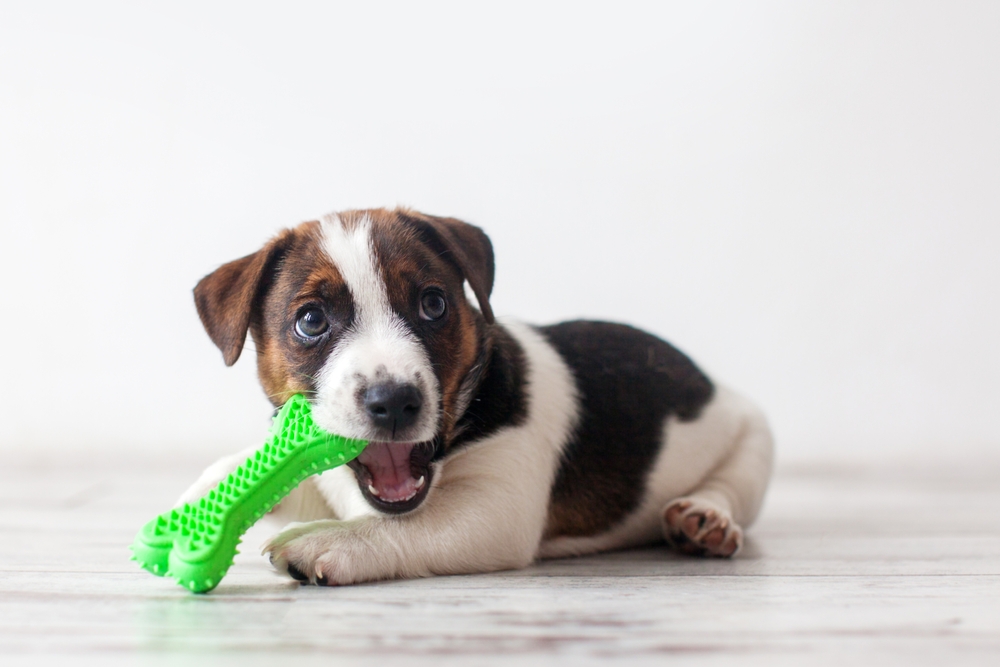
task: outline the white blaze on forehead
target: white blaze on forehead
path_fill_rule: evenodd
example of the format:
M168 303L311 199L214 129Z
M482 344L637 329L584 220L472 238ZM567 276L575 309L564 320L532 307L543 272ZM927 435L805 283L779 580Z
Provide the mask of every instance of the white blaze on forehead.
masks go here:
M316 415L320 424L330 430L347 436L371 439L375 436L369 417L357 399L359 389L378 380L415 384L424 396L424 408L411 436L415 441L431 439L435 434L439 402L438 384L425 349L400 316L392 310L373 246L370 218L366 215L348 228L336 213L321 217L322 247L339 271L353 297L355 314L353 326L336 345L319 376Z
M348 231L336 213L323 216L321 223L324 250L337 267L345 281L355 302L357 329L389 328L397 324L398 320L390 307L384 282L378 270L371 235L371 219L366 215Z

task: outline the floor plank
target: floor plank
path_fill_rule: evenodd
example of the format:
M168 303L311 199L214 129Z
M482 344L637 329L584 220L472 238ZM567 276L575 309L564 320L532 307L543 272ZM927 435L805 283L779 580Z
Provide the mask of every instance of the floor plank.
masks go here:
M227 579L210 596L196 596L138 570L128 559L127 545L143 522L169 504L194 473L189 470L8 469L0 474L0 651L4 664L176 664L197 656L218 664L272 663L287 656L300 663L377 664L403 660L408 664L599 664L627 659L629 664L748 664L1000 664L1000 474L979 468L842 468L818 465L783 469L778 474L761 521L750 531L746 551L733 561L683 558L659 548L540 563L524 571L334 588L302 587L275 575L256 550L271 528L255 526Z

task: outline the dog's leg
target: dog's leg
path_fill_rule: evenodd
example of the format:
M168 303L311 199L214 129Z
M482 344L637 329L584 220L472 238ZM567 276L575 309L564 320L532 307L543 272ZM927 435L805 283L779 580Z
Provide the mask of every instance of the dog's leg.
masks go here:
M256 447L250 447L236 454L224 457L209 466L199 477L180 497L175 503L175 507L191 502L196 501L205 495L242 464L255 452Z
M298 579L323 584L347 584L373 580L494 571L526 566L534 559L546 517L548 492L552 468L537 460L540 446L534 452L519 437L525 434L513 434L499 442L488 443L450 459L423 506L411 514L398 516L370 515L346 521L320 521L289 527L264 547L275 567ZM520 461L511 452L516 450L523 465L511 467Z
M756 408L748 407L742 418L742 425L734 447L728 456L693 490L684 496L668 502L661 512L663 531L668 542L679 552L695 555L726 557L735 555L743 545L743 529L751 524L759 512L770 477L773 454L773 440L766 420Z
M276 506L268 513L269 517L283 523L294 521L306 521L334 517L335 515L314 485L312 478L308 478L291 492ZM222 458L207 468L200 476L196 482L189 487L175 503L175 507L198 500L205 495L256 452L258 447L251 447L236 454Z

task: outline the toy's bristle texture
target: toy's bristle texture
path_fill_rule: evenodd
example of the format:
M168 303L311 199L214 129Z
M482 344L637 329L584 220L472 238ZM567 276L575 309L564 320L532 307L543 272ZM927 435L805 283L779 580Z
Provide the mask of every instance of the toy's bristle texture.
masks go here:
M181 585L195 592L207 592L216 586L231 566L243 533L307 477L342 464L356 457L367 443L350 440L324 432L313 422L309 404L302 395L291 397L279 412L267 442L203 498L158 516L141 530L132 546L132 559L154 574L171 576Z

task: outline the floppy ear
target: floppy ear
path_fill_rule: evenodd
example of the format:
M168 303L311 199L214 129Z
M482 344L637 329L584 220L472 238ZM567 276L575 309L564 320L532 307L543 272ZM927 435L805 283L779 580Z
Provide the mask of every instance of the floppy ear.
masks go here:
M425 232L429 232L443 248L445 256L450 257L462 272L474 292L485 320L490 324L494 323L494 316L489 301L493 286L495 266L492 245L487 235L478 227L454 218L441 218L429 216L412 217L406 216Z
M283 257L291 239L292 230L285 230L265 245L260 251L223 265L200 281L193 290L198 314L210 338L222 352L227 367L233 365L241 354L253 312L260 306L261 299L272 279L278 261Z

